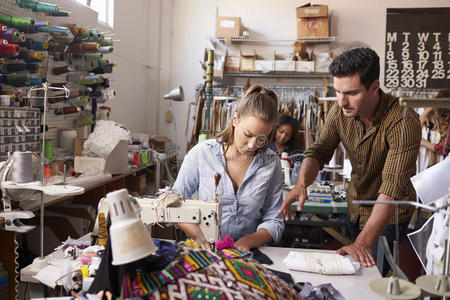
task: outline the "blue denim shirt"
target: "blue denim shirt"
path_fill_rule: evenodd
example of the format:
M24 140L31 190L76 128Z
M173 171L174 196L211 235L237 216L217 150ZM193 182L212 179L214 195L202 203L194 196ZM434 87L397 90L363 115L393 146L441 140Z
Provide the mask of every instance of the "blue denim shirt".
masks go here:
M257 154L254 158L239 189L235 194L232 182L226 171L226 163L222 145L214 139L210 139L198 144L190 150L184 159L173 188L177 192L184 193L186 197L190 197L198 190L199 199L203 200L212 198L215 190L214 175L219 172L221 179L217 190L219 201L222 206L222 212L221 235L227 234L235 240L264 228L269 232L274 243L280 240L284 227L283 216L278 211L282 203L282 181L280 160L277 154L270 150Z

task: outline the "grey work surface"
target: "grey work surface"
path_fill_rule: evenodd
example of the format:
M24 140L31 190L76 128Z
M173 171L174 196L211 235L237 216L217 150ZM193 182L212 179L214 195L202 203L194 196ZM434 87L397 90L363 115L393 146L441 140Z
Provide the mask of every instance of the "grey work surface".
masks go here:
M376 266L369 268L361 268L356 275L324 275L312 273L296 271L291 271L284 265L283 261L290 251L303 252L312 252L335 253L333 250L326 250L290 248L272 247L261 247L260 250L271 258L274 264L265 266L271 269L288 273L293 277L294 282L309 282L314 285L330 283L344 296L346 300L359 300L364 298L364 300L381 299L378 295L371 291L368 284L373 280L380 278L381 276Z

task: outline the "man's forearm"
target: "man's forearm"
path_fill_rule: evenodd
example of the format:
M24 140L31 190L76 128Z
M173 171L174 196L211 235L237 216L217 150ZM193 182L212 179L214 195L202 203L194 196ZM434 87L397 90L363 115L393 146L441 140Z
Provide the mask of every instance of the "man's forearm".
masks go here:
M395 206L386 204L380 204L374 206L370 216L363 229L356 239L356 241L360 242L371 247L374 245L378 238L384 230L388 224L390 219L395 211ZM377 201L386 201L393 200L393 198L389 196L384 194L380 194L377 199Z
M320 167L319 163L316 159L311 157L307 157L302 161L301 166L299 173L297 183L295 184L305 187L305 188L312 184L315 180L320 169Z

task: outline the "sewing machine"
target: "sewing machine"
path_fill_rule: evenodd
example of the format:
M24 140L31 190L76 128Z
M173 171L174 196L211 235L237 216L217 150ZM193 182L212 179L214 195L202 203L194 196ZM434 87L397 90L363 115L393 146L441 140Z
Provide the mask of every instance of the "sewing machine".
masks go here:
M189 223L196 224L200 227L206 238L210 243L217 241L220 236L221 214L221 208L220 204L217 200L217 194L216 192L212 200L198 200L184 199L184 196L169 190L166 190L157 198L144 197L140 198L131 197L135 210L138 212L144 224L149 225L157 223L168 223L172 224L181 223ZM109 210L107 201L103 198L99 204L98 214L102 212L107 216ZM92 234L94 237L98 236L98 217Z

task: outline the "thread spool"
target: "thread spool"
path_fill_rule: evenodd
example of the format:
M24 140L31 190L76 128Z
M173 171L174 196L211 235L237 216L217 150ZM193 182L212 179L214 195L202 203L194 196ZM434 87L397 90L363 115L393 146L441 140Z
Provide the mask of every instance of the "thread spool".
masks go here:
M16 44L8 44L6 45L0 45L0 55L10 55L15 56L19 54L20 52L20 47Z
M10 27L14 27L21 28L26 27L29 25L34 25L34 20L30 18L21 17L13 16L0 16L0 23L3 24L4 24Z
M59 17L67 17L71 15L71 12L67 11L58 10L60 11L56 12L47 13L48 16Z
M0 24L0 34L5 32L7 30L7 26L3 24Z
M0 34L0 37L7 40L9 44L10 43L15 43L19 42L20 32L15 28L7 28L4 32Z
M49 26L49 22L47 21L35 21L34 26L36 27Z
M25 71L19 71L21 72L17 72L10 74L5 74L6 78L6 82L11 85L16 86L21 86L28 85L30 81L31 75L31 74Z
M44 78L31 78L29 82L29 85L32 86L38 86L42 85L43 79Z
M100 45L98 43L94 42L81 42L83 43L78 43L69 45L68 47L68 51L74 53L92 52L96 52L100 49Z
M3 70L10 73L12 72L21 71L25 71L26 69L26 64L16 63L8 63L3 66Z
M15 151L13 154L13 163L11 176L11 180L18 183L26 183L30 182L34 180L33 176L32 161L32 152L25 152Z
M98 235L97 244L101 246L106 246L107 241L108 237L107 226L105 215L103 212L100 212L98 218L99 218L99 222Z
M59 75L69 72L73 70L69 65L66 66L56 67L52 70L54 75Z
M103 55L100 53L88 53L82 56L82 57L84 60L88 62L98 60L103 58Z
M77 133L75 129L64 129L60 131L59 144L61 148L63 148L71 153L73 153L74 149L74 140L77 136Z
M43 27L38 27L38 32L45 32L49 33L53 35L54 34L66 36L68 36L70 32L68 28L59 26L41 26Z
M114 40L111 38L105 38L99 42L101 46L113 46L114 44Z
M42 51L47 50L48 48L48 43L44 42L36 41L31 39L27 39L25 43L25 47L26 47L31 50Z
M54 159L52 149L53 144L53 140L45 140L44 149L44 155L48 160L53 161Z
M82 97L72 98L67 101L68 102L74 106L86 106L91 103L91 99L89 97L85 96L80 96Z
M76 113L85 109L84 108L83 106L77 107L71 106L69 107L65 107L61 109L55 109L55 113L56 115L69 114Z
M0 38L0 44L3 45L7 45L8 44L8 40L4 39L5 38Z
M113 47L111 46L102 46L101 48L100 46L99 52L102 53L109 53L113 52Z
M27 70L32 73L38 73L40 70L40 65L35 63L30 63L32 64L26 64L26 70Z
M44 62L45 60L45 56L38 52L33 51L29 51L29 58L31 59L35 59L41 62Z

